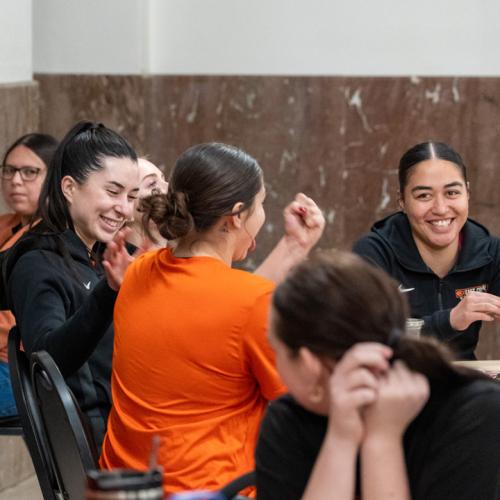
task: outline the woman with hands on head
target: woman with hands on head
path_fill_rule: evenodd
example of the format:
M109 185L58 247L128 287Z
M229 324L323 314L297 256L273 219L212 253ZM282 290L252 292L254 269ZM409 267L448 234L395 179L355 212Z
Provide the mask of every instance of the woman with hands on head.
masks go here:
M114 314L115 334L112 383L113 403L100 462L103 468L147 469L152 437L159 434L161 441L157 460L163 468L165 493L194 489L216 490L237 476L254 469L253 457L259 425L268 402L283 393L284 388L275 368L273 355L267 340L268 311L275 280L280 280L291 266L303 259L322 234L324 218L314 202L302 193L284 210L285 234L255 275L232 267L232 263L243 260L256 246L256 238L265 221L264 200L266 195L262 170L256 160L236 147L217 143L192 146L178 158L173 169L166 194L157 193L144 200L145 228L152 220L164 238L175 242L173 248L165 248L142 255L128 268L121 286Z
M495 489L500 478L500 434L497 429L500 416L500 386L480 373L454 366L447 348L430 337L415 338L403 334L407 310L405 295L400 293L397 284L382 271L352 254L339 252L321 253L297 266L274 291L269 335L276 354L277 369L291 394L281 397L270 405L262 425L256 455L257 488L259 500L288 500L351 500L358 497L367 500L430 500L479 498L497 500Z
M15 316L22 341L27 354L45 349L54 359L84 412L89 418L98 446L102 443L111 402L110 380L113 338L112 314L122 271L106 263L108 270L114 273L106 278L102 264L103 244L110 243L132 214L139 184L136 154L128 142L114 131L94 122L80 122L67 133L55 152L52 164L45 180L40 198L39 211L40 222L23 236L8 253L6 265L7 299ZM125 268L132 258L121 255L120 265ZM124 235L119 235L118 244L122 248Z
M375 223L370 232L356 243L352 250L386 271L400 283L400 290L408 295L411 309L411 316L424 319L423 333L437 338L449 344L461 359L474 359L482 321L493 321L500 317L500 240L491 236L486 228L468 218L469 204L469 187L465 165L460 155L449 146L438 142L426 142L414 146L403 155L399 164L399 202L401 211Z

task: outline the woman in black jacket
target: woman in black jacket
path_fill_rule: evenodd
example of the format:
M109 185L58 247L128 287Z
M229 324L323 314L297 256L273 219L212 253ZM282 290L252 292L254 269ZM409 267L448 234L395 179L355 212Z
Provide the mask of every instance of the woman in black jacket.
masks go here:
M57 148L40 197L39 213L41 222L24 235L9 252L5 266L7 286L7 299L15 316L25 350L28 354L45 349L55 360L83 410L89 418L98 444L102 441L111 404L110 381L113 340L112 325L113 309L119 283L111 277L106 278L102 264L103 245L113 240L125 222L131 217L138 190L138 177L137 156L127 141L117 133L100 124L81 122L71 129Z
M426 142L413 147L402 156L399 165L399 202L401 211L375 223L370 232L355 244L353 251L386 271L400 283L400 290L408 296L413 317L424 319L423 333L434 336L450 345L461 359L475 359L474 350L477 344L482 321L494 321L500 314L500 239L491 236L485 227L468 218L469 202L469 187L465 165L460 155L449 146L438 142Z

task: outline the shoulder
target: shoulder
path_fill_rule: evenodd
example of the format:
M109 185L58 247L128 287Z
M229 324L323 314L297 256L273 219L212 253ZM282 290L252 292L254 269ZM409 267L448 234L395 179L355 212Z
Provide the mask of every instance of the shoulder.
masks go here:
M288 439L296 434L289 434L293 431L301 434L308 434L307 428L311 428L321 430L323 426L326 430L326 417L312 413L300 406L290 394L285 394L270 403L262 423L261 432L264 439L266 435L269 437L274 436L279 439L281 437Z
M228 278L236 284L240 284L247 290L257 295L272 293L276 286L275 283L268 279L244 270L231 268Z
M327 418L309 412L296 403L290 395L285 395L270 403L261 427L256 453L256 464L257 486L259 493L259 498L277 500L288 500L294 498L301 498L326 432Z
M479 441L489 441L492 437L489 433L496 429L500 420L500 384L496 381L484 379L477 379L446 391L446 394L439 392L431 397L429 406L432 411L427 412L427 419L431 422L439 442L450 442L458 438L463 439L467 437ZM500 450L500 434L495 431L496 439Z

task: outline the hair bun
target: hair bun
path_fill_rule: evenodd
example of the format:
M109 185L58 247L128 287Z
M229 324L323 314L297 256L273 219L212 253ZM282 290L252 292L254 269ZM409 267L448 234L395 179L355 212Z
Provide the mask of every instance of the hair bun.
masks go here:
M193 218L188 208L188 198L186 194L182 192L168 192L167 194L159 193L151 195L141 200L139 210L144 212L144 226L147 227L149 220L153 221L157 227L162 237L168 240L174 240L184 236L190 232L194 226Z

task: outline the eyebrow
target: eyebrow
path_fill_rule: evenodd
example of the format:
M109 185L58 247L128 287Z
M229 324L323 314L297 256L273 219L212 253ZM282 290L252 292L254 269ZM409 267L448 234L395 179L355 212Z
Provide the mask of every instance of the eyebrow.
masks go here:
M141 182L151 177L159 178L157 177L159 176L155 173L151 173L149 174L148 174L142 178Z
M419 185L414 187L411 191L412 193L417 191L426 190L430 190L434 189L430 186ZM464 187L464 183L459 181L455 181L445 185L444 188L457 187Z
M125 186L124 186L119 183L115 181L110 181L107 183L115 186L120 189L125 189ZM139 191L139 187L137 187L131 190L132 191Z

